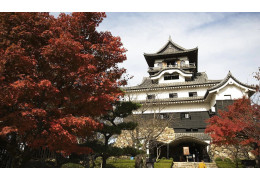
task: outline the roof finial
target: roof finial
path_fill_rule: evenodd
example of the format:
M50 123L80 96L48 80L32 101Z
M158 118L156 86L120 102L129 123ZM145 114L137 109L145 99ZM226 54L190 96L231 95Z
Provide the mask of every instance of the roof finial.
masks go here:
M169 37L169 41L172 41L171 36L170 34Z

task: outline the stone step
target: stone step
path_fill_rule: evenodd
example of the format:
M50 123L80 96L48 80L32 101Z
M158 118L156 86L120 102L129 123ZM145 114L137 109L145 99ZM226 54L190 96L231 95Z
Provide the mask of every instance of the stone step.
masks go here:
M174 162L172 169L173 168L198 168L199 162ZM205 163L206 167L209 168L217 168L216 163Z

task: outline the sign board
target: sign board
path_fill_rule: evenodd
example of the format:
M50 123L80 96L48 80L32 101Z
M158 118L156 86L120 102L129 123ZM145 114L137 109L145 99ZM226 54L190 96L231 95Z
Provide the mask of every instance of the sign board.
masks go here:
M185 155L189 155L190 154L189 151L189 147L183 147L183 154Z

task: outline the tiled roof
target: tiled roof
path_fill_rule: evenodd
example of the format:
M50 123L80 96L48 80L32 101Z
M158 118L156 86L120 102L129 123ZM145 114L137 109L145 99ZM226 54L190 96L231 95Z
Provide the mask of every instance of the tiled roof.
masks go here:
M229 72L225 78L219 83L215 85L208 89L208 91L210 91L218 88L225 84L229 79L230 78L232 78L234 81L243 86L254 89L254 87L247 85L241 82L234 77L230 71Z
M187 137L187 136L196 138L202 140L210 140L210 136L208 134L202 133L175 133L175 140L177 140L179 138Z
M208 80L206 73L202 72L201 73L197 73L196 78L192 81L181 82L171 83L156 84L152 82L152 81L149 77L145 77L140 85L136 86L128 87L123 88L127 91L136 90L145 90L149 89L168 88L178 87L189 86L206 85L209 86L213 86L218 83L222 81L220 80Z
M177 51L166 49L168 50L161 52L163 53L144 53L144 56L153 56L164 55L177 54L181 54L191 52L198 50L197 46L196 48L186 50L182 51Z
M168 41L158 52L154 53L144 53L144 56L154 56L158 55L173 54L179 54L189 52L191 52L199 49L197 47L192 49L186 49L177 44L173 42L171 38L170 37Z

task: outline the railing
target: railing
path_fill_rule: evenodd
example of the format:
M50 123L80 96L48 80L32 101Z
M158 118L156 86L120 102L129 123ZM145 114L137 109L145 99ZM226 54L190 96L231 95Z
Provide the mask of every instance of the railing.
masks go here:
M190 64L177 65L179 64L174 65L170 65L159 67L149 67L149 70L153 71L154 70L158 70L158 71L162 69L175 68L196 68L196 67L195 63L188 63Z

